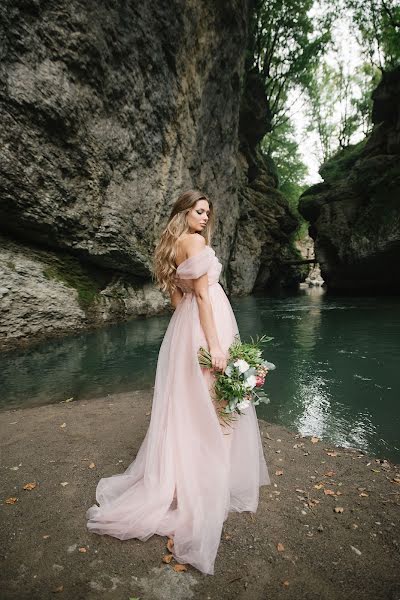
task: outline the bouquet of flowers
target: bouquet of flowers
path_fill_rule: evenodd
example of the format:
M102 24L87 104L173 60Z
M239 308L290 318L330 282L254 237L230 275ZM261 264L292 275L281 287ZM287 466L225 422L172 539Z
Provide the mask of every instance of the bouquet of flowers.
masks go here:
M214 392L214 400L217 404L219 415L223 422L228 423L238 415L251 404L255 406L262 402L268 404L269 400L262 389L268 372L276 368L273 363L263 360L261 346L274 338L263 335L254 341L251 337L251 343L242 343L238 334L229 349L228 363L224 372L215 371ZM198 350L198 358L200 366L208 369L212 368L211 356L208 350L202 347Z

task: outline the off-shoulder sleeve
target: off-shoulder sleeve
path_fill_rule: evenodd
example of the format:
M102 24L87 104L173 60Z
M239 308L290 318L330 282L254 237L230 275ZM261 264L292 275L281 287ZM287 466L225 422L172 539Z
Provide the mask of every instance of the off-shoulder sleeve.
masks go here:
M202 250L195 255L190 257L184 261L177 267L176 276L182 279L196 279L208 272L214 252L212 248L206 245Z

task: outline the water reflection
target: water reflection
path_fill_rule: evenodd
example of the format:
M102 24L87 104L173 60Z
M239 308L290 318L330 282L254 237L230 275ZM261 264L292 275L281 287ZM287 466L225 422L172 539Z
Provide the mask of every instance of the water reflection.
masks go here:
M59 401L72 397L79 399L103 395L117 391L127 391L133 388L144 389L153 386L155 370L159 347L170 317L166 316L140 319L99 330L41 344L25 351L16 351L5 354L0 359L1 367L0 391L1 405L11 407L21 405L36 405Z

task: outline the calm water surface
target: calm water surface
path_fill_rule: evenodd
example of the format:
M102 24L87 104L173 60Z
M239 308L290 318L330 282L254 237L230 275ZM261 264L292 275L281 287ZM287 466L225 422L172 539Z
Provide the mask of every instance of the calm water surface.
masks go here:
M381 458L387 458L400 463L400 385L400 298L331 297L320 290L306 289L294 295L274 297L253 296L231 300L243 341L262 332L275 337L265 348L264 357L277 364L277 369L269 374L265 388L271 400L269 405L259 407L259 416L294 429L305 435L316 435L334 444L357 447ZM76 400L136 389L153 387L158 352L170 315L138 320L100 330L41 344L29 349L0 354L0 400L2 409L45 404L61 401L72 397Z

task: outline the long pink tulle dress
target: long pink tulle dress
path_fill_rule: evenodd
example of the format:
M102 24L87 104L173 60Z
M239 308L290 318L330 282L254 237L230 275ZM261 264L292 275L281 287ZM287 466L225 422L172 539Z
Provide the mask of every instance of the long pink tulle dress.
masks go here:
M209 294L221 349L226 352L238 331L236 320L228 299L218 281L222 266L211 247L206 245L199 253L183 261L177 268L177 284L185 293L172 316L160 348L157 367L150 425L136 457L124 473L100 479L96 492L96 500L100 506L94 505L87 510L88 530L98 534L106 534L121 539L137 538L144 541L155 534L174 538L174 558L181 563L189 563L204 573L213 574L223 523L230 511L257 511L259 487L270 483L254 406L249 406L230 429L221 425L209 392L210 373L199 366L197 356L198 348L207 344L200 322L197 301L193 292L193 280L208 273Z

